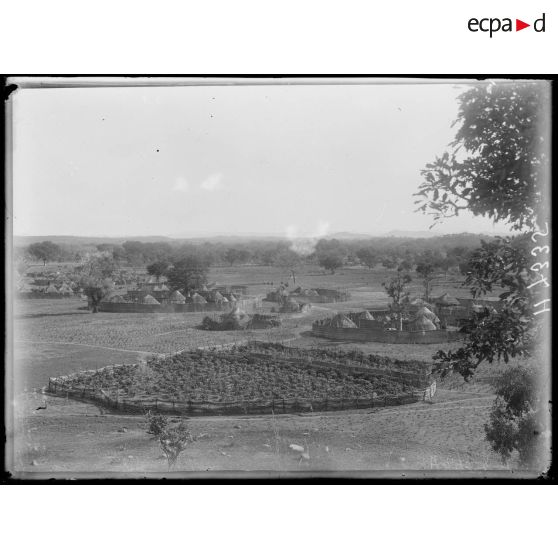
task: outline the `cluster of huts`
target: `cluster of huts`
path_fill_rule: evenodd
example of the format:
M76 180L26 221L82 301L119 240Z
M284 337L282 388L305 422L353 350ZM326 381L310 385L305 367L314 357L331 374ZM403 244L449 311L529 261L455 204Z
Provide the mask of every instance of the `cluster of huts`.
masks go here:
M233 292L229 287L210 287L203 285L197 290L184 291L170 288L165 277L149 279L130 288L126 294L110 294L100 305L100 311L114 312L175 311L181 312L192 311L206 311L231 310L238 306L245 306L249 300L254 305L259 304L259 299L245 295L240 291Z
M71 297L80 294L81 290L78 284L71 280L66 280L62 278L43 278L41 277L30 282L20 278L16 278L15 288L18 295L24 298L58 298Z
M245 311L237 307L229 312L224 314L217 320L207 316L202 320L201 329L211 331L237 330L256 329L267 329L277 327L281 325L280 319L276 316L268 314L249 314Z

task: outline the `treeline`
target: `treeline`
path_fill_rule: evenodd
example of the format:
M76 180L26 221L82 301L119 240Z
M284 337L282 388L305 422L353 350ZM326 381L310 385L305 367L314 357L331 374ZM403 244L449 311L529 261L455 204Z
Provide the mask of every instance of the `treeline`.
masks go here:
M314 245L310 240L304 250L300 250L288 240L252 240L235 243L210 242L196 243L186 241L181 243L128 241L121 244L102 243L86 248L54 243L50 241L34 243L20 250L20 256L29 261L38 261L44 263L56 261L70 261L78 263L91 252L109 254L119 266L146 267L159 262L170 262L194 256L208 266L262 265L289 268L305 263L317 264L332 272L343 266L363 264L371 268L381 264L388 269L395 269L403 262L412 267L426 255L441 269L464 265L472 251L480 246L480 240L491 238L473 234L461 234L419 239L412 238L382 237L354 240L321 239Z

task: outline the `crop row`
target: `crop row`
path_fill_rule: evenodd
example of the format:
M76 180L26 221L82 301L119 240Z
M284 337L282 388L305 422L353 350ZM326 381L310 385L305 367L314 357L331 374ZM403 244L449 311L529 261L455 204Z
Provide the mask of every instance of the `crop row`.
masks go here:
M403 360L372 354L366 354L358 350L346 351L319 348L305 349L290 347L277 343L269 343L259 342L245 346L232 347L231 352L249 357L254 353L264 354L278 358L285 357L311 361L330 362L334 364L352 365L394 370L405 372L425 372L429 371L429 365L423 361L413 360Z

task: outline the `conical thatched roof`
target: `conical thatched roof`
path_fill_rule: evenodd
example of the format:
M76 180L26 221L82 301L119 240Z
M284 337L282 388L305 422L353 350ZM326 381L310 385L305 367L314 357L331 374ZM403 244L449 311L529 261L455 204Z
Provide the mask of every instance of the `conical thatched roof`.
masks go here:
M416 313L416 318L423 316L427 318L432 321L438 320L438 318L434 312L423 306L423 307L419 308L417 312Z
M372 315L369 311L365 310L365 311L359 313L356 317L360 320L364 320L375 321L373 316Z
M148 294L142 299L142 303L145 304L151 304L156 305L160 304L154 297Z
M237 300L235 296L231 294L229 297L229 302L232 302L233 303L237 301Z
M166 286L168 285L163 284L162 286L161 284L160 291L166 291L164 292L171 290Z
M45 293L57 293L59 292L57 288L52 284L45 289Z
M191 298L193 303L198 304L206 304L207 302L207 300L199 294L198 293L194 293Z
M448 293L444 293L443 295L436 299L435 300L436 303L441 306L459 306L460 304L458 300L454 297L450 296Z
M174 290L176 291L172 292L169 298L170 301L176 303L184 303L186 299L178 290Z
M215 302L219 302L223 301L223 295L218 291L214 291L213 296Z
M420 316L412 322L411 326L413 331L431 331L437 329L434 323L425 316Z
M200 290L202 292L209 292L209 290L207 286L208 285L203 284Z
M239 308L235 308L229 313L224 316L222 320L224 324L230 323L235 324L239 326L246 326L250 322L250 318L248 314Z
M356 324L346 316L343 314L338 314L332 318L330 323L331 327L342 328L357 328Z
M221 298L221 302L223 303L227 303L230 301L225 297L224 296Z
M320 296L318 292L314 289L311 289L307 291L307 296L311 297L315 297Z

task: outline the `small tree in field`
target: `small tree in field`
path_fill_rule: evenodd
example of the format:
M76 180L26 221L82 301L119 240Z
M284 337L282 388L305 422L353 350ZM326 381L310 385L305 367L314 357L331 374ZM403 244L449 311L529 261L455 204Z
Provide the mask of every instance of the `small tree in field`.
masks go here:
M174 467L179 456L194 439L184 421L180 421L178 425L172 427L169 425L167 417L154 413L148 412L146 416L147 424L147 433L155 437L159 442L161 448L167 459L169 471Z

